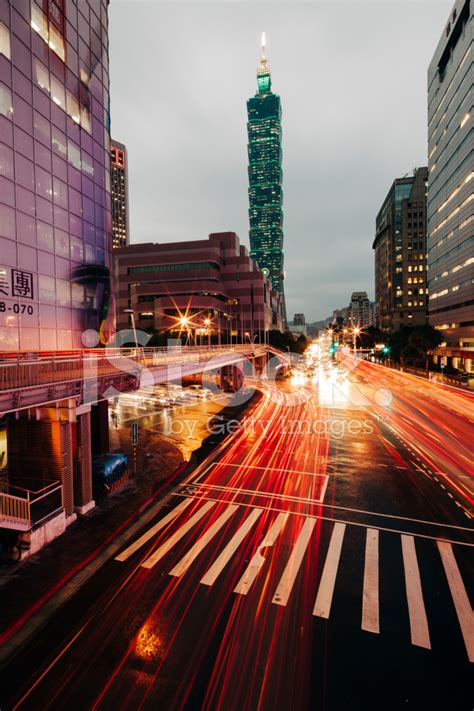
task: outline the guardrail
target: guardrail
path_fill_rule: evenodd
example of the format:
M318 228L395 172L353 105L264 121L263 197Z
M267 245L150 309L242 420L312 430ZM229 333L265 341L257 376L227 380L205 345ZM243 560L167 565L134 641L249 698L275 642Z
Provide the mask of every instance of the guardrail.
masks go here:
M236 344L221 346L170 347L150 348L114 348L73 351L50 352L0 353L0 392L40 385L45 386L56 383L81 379L96 378L134 372L133 363L137 366L136 373L142 367L151 367L163 365L205 361L216 355L236 352L245 354L265 351L267 346L256 344Z
M54 513L61 510L63 506L62 499L62 484L56 480L37 490L30 489L15 485L7 484L7 492L0 492L0 528L25 531L29 530Z
M15 530L29 530L31 527L30 504L29 495L26 499L20 497L4 493L0 493L0 528L5 528Z

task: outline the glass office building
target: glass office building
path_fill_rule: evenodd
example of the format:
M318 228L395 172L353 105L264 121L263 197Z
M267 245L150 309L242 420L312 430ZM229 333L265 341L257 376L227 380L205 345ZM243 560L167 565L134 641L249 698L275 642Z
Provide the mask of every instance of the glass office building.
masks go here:
M3 0L0 4L0 350L50 350L82 347L82 335L85 329L97 329L104 341L111 325L111 229L108 40L108 0Z
M429 323L441 332L443 342L436 354L447 358L449 364L472 373L474 369L474 159L473 90L474 65L473 46L474 15L472 0L457 0L448 18L428 70L428 135L429 167L428 212Z
M251 257L271 280L273 286L281 295L284 310L284 267L283 246L283 201L282 178L282 114L280 97L271 91L271 72L265 53L265 44L263 36L262 45L262 55L257 74L258 92L247 101L248 121L248 141L249 213Z

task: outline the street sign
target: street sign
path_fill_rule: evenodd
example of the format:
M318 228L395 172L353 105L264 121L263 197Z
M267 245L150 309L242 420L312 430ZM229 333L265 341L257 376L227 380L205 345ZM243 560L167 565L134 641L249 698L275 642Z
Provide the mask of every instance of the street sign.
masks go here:
M138 423L132 423L131 428L131 441L133 446L139 445L138 444Z

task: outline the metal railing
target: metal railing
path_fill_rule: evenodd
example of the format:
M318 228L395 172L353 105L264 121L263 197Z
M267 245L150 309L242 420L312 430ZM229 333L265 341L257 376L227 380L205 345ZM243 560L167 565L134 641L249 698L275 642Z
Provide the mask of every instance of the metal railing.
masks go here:
M56 480L39 489L35 490L15 485L7 484L7 492L0 492L0 527L18 530L28 530L50 516L63 508L62 495L62 484Z
M155 367L164 365L206 361L220 354L240 353L245 354L267 351L266 345L234 344L219 346L165 347L149 348L114 348L81 350L77 351L0 353L0 392L35 386L46 386L61 382L118 375L138 373L141 367Z
M30 504L29 495L26 499L21 497L3 493L0 493L0 528L10 528L16 530L26 530L31 527Z

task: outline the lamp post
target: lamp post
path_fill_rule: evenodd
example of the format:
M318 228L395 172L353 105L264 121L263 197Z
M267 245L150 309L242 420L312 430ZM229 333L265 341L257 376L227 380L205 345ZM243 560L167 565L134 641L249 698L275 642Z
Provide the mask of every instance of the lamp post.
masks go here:
M205 326L206 326L208 338L208 347L210 347L211 343L211 327L210 329L211 324L211 320L208 316L204 321Z
M134 314L134 310L132 308L124 309L124 313L129 315L131 320L133 333L134 337L135 347L136 349L138 347L138 343L136 330Z
M357 337L360 333L361 330L358 326L353 328L353 343L354 361L356 360L357 354Z

